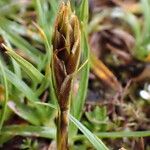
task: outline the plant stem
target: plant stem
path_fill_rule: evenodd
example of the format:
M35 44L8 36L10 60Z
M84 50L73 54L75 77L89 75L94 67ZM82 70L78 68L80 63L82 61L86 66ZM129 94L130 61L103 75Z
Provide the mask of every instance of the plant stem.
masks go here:
M69 118L69 109L67 110L60 110L58 113L58 118L57 133L57 149L60 150L66 150L70 149L68 147L68 134Z

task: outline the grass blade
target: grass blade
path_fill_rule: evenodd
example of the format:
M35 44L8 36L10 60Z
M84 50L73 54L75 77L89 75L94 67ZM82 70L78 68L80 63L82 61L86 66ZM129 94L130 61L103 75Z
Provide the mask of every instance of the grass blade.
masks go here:
M80 20L84 23L82 24L86 25L88 24L89 14L89 5L88 0L82 0L81 4L79 8L79 14Z
M45 26L47 22L45 16L42 6L41 1L39 0L35 0L36 7L37 11L39 24L43 27ZM44 4L44 1L43 2Z
M80 130L86 137L93 145L97 150L108 150L108 149L100 139L89 131L85 126L72 116L70 114L70 119Z
M114 132L104 132L95 134L99 137L104 138L117 138L132 137L150 137L150 131L123 131L117 132L118 131Z
M88 61L82 69L80 82L79 87L78 93L74 101L73 102L73 107L70 109L72 109L71 113L72 111L73 116L77 118L78 119L80 119L82 112L83 111L81 111L84 105L86 95L87 91L88 82L89 72L89 61ZM88 60L89 60L89 48L88 50L87 40L85 36L85 34L83 38L84 44L82 47L84 48L84 58Z
M0 133L0 137L5 135L14 136L20 135L21 136L26 136L41 137L50 139L54 139L55 137L56 130L54 128L46 127L37 126L27 125L13 125L9 126L5 126L2 130L1 135Z
M98 139L98 137L93 134L83 125L81 124L83 123L81 123L71 115L69 115L69 118L71 122L75 124L86 137L93 145L96 149L101 150L108 150L108 149L100 139ZM40 105L44 105L54 109L56 109L56 106L52 104L50 104L35 102Z
M145 24L145 30L144 34L145 32L144 37L145 35L146 34L150 34L150 22L149 18L150 12L150 4L149 0L141 0L142 8L144 16Z
M38 101L38 99L35 93L29 88L27 84L17 77L14 73L10 71L6 68L5 69L6 77L8 81L14 85L18 90L22 91L23 94L31 101Z
M88 1L84 0L83 0L80 6L79 10L79 14L78 14L82 23L81 26L81 48L83 51L83 61L88 60L88 61L83 68L80 77L81 77L80 80L78 93L76 97L77 98L74 98L71 108L71 114L76 118L79 120L80 120L82 113L83 108L86 96L88 84L89 74L89 67L90 69L89 62L89 52L88 41L87 36L88 38L87 31L88 13ZM70 126L70 136L72 137L77 133L77 129L75 125L71 123ZM83 26L84 24L84 28Z
M124 137L131 138L146 137L149 137L150 135L150 131L118 131L120 132L114 131L116 132L105 132L95 133L96 136L100 138L126 138ZM87 138L83 135L78 135L73 139L77 140L76 139L78 140L80 139L84 139Z
M6 37L8 38L6 39L9 39L11 43L12 43L20 49L24 51L33 61L34 62L37 64L40 62L39 56L37 55L41 55L42 56L42 54L40 54L38 50L32 46L25 40L20 36L18 34L14 34L6 28L5 31L2 27L3 32L4 32Z
M2 76L4 84L5 92L4 99L4 103L1 116L0 119L0 131L1 131L5 118L6 113L7 109L8 94L8 87L7 80L3 65L1 61L0 62L0 69L2 73Z
M7 51L8 55L9 55L15 59L20 65L25 72L30 76L30 78L36 82L41 82L43 80L44 76L30 63L24 59L16 53L10 48L4 45L3 45L4 47Z
M34 107L30 107L28 106L23 103L17 102L18 103L11 101L9 101L8 104L9 108L16 114L20 117L32 124L35 125L41 125L41 122L40 118L37 113L35 108Z

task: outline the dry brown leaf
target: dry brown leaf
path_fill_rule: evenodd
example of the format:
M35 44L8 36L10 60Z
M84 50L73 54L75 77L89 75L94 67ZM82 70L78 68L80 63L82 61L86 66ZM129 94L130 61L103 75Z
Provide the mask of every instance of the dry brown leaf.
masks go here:
M134 78L133 81L138 82L142 81L146 79L149 79L150 77L150 64L146 64L144 69L141 73L141 74Z
M99 60L96 56L92 55L91 56L91 67L94 73L102 80L109 85L109 86L117 91L121 91L122 89L120 84L114 74L104 65L102 61Z
M150 62L150 53L145 59L144 61L146 62Z
M122 2L119 0L112 0L112 1L125 10L129 12L137 14L141 13L142 10L141 7L140 3L136 2Z
M0 86L0 101L3 100L4 100L4 88L1 84Z
M115 54L122 59L127 63L131 62L132 60L132 58L130 54L126 53L126 52L114 47L109 44L106 45L109 50L111 50L111 52Z

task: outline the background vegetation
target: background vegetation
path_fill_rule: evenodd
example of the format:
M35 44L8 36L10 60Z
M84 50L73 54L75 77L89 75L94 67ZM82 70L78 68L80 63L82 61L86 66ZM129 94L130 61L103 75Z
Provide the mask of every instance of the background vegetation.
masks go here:
M79 19L81 30L81 46L82 54L79 69L75 77L74 86L71 97L71 108L69 132L69 143L70 149L96 149L100 150L113 149L115 150L123 147L130 150L150 150L150 117L149 113L150 109L150 86L149 82L150 72L150 22L149 18L150 14L150 0L135 1L121 0L100 0L81 1L72 0L71 5ZM52 45L52 37L54 30L54 24L58 11L60 0L0 0L0 145L2 150L12 149L27 149L31 150L44 149L55 149L57 105L55 91L53 84L51 62L53 50Z

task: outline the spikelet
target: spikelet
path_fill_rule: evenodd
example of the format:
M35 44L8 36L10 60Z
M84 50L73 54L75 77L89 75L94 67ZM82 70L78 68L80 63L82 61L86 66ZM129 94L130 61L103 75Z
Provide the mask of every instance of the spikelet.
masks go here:
M59 13L56 19L55 25L55 29L53 37L53 64L52 62L53 67L55 84L57 98L61 110L65 110L68 109L69 105L69 98L71 90L72 83L73 77L73 73L77 70L80 58L80 52L81 54L80 45L80 29L79 22L77 17L71 10L70 2L68 0L67 4L64 3L60 6Z

